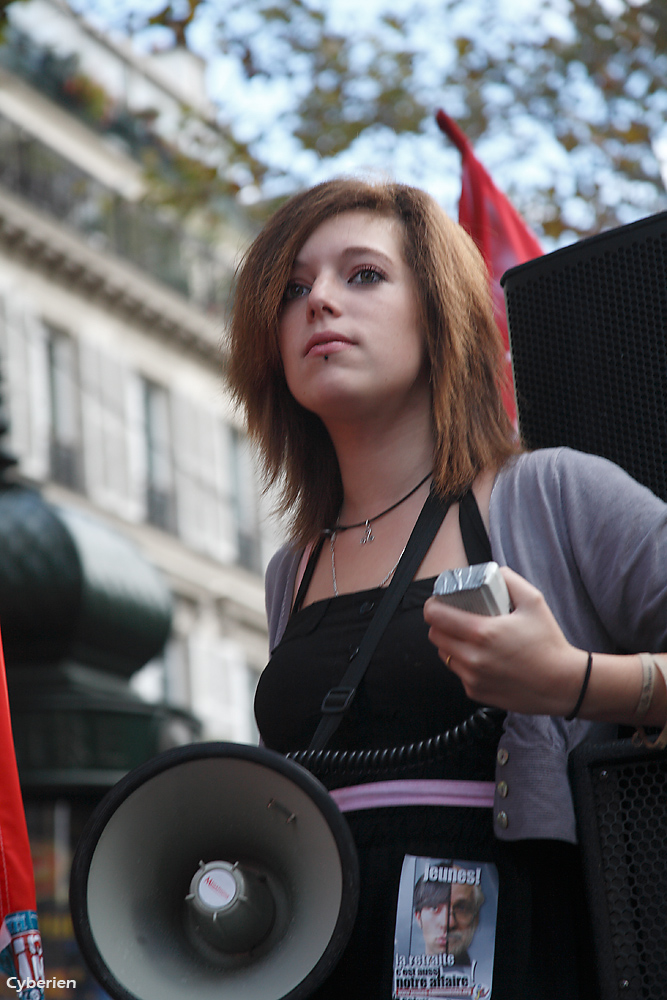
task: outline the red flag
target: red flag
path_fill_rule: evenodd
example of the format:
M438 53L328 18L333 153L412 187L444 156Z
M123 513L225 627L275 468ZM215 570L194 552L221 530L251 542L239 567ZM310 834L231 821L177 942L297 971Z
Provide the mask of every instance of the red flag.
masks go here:
M36 1000L43 997L44 970L41 940L37 923L34 877L27 830L13 742L4 658L0 639L0 758L2 769L2 781L0 785L0 967L10 988L16 991L18 998L29 998Z
M462 188L459 206L459 222L474 240L486 263L489 271L495 316L506 347L509 380L504 396L505 405L513 421L516 421L516 407L513 389L506 314L504 297L500 284L501 275L511 267L542 255L542 250L536 238L504 194L497 188L486 170L474 155L470 142L456 123L440 109L436 115L437 124L454 143L462 154Z

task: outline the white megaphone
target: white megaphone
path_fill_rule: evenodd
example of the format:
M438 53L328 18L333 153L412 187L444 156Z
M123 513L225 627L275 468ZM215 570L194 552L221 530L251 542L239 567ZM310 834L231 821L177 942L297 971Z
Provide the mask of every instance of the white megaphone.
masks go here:
M238 744L210 743L185 746L162 754L126 775L107 795L91 818L78 844L72 867L70 898L74 930L83 955L100 985L117 1000L304 1000L325 980L336 964L351 934L358 904L359 876L356 849L347 823L322 784L310 772L272 751Z

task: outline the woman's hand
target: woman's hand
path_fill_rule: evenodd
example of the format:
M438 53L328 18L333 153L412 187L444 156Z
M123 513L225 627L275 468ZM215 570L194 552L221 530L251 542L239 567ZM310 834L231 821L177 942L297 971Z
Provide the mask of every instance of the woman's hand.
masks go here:
M505 567L500 570L507 584L514 610L510 615L491 616L477 615L451 607L434 597L425 602L424 617L430 626L429 637L448 667L458 675L469 697L479 702L518 712L530 714L567 715L576 703L586 669L587 653L574 647L567 641L540 591L515 572Z

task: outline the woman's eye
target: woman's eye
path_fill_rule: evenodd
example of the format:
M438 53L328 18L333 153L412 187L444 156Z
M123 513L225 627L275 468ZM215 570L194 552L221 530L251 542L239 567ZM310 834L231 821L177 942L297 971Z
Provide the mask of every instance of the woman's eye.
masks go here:
M291 302L301 298L308 293L308 287L298 282L292 281L287 284L283 297L283 302Z
M362 267L351 278L351 283L366 284L374 284L379 282L385 280L384 275L376 269L371 267Z

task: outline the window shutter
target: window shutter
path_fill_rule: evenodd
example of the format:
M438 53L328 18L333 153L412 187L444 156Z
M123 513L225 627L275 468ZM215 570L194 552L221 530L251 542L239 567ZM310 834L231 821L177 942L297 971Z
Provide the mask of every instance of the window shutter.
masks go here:
M258 487L257 474L250 446L246 437L232 429L231 440L231 468L239 564L255 572L261 572L261 535L259 521Z
M226 476L226 438L225 429L218 415L177 393L172 396L178 523L179 535L187 544L224 562L232 561L235 555L228 480Z
M2 299L2 320L1 324L3 375L2 387L11 424L9 437L10 445L19 460L22 472L29 477L39 481L46 479L49 471L49 391L46 329L38 317L31 313L19 296L8 292Z
M85 478L87 492L94 502L124 518L133 519L137 513L136 489L132 490L130 480L129 452L128 385L129 373L115 359L92 344L82 341L80 347Z
M206 628L201 628L191 634L189 644L192 684L192 709L204 723L206 739L227 739L237 742L256 742L256 732L253 712L252 689L243 648L238 642L218 635Z
M128 482L129 486L128 501L128 515L130 520L137 522L145 521L147 510L146 498L147 494L147 448L145 423L144 384L140 376L134 372L128 371L126 379Z

